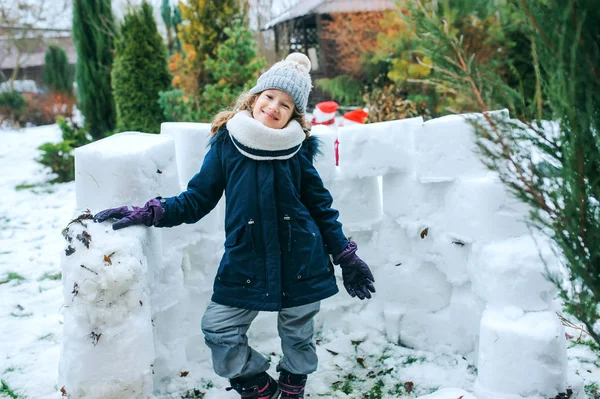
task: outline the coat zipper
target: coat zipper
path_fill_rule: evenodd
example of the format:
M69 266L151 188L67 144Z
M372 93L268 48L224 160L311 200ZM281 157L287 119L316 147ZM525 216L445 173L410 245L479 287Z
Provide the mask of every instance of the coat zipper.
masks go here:
M288 252L291 252L291 236L292 232L290 220L292 219L286 214L284 217L284 219L287 223L288 229L288 247L287 245Z
M260 231L264 248L264 262L265 282L266 286L265 288L266 292L266 296L269 296L269 280L268 267L267 256L266 243L264 235L264 230L261 225L259 231ZM257 202L257 206L258 220L260 221L262 220L260 200L261 197L259 195L259 199ZM258 184L259 166L257 166L255 169L256 172L255 179Z

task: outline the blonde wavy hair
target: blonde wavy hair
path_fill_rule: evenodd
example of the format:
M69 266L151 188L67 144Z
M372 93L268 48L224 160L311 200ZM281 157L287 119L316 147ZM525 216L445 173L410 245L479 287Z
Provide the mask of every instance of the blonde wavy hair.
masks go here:
M239 96L233 108L219 112L212 121L211 126L211 135L216 135L220 128L226 124L237 112L245 110L250 112L252 116L252 109L255 101L261 93L253 94L245 92ZM290 120L296 120L302 128L307 138L310 136L310 131L311 125L305 118L305 114L299 112L295 107L292 116Z

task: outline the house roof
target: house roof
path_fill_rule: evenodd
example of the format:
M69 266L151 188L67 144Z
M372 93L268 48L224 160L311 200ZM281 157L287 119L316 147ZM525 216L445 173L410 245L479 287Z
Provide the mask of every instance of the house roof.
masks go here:
M263 30L270 29L279 24L297 18L312 14L323 14L347 12L375 11L391 9L395 8L395 0L300 0L299 2L270 21L263 27Z
M70 34L66 34L62 36L43 37L41 40L31 39L32 46L29 51L21 55L19 62L21 68L42 66L45 62L45 52L47 47L51 44L55 44L65 50L68 60L70 64L75 64L77 57L75 47ZM16 49L12 44L10 40L4 39L0 39L0 69L12 69L16 66L18 53Z

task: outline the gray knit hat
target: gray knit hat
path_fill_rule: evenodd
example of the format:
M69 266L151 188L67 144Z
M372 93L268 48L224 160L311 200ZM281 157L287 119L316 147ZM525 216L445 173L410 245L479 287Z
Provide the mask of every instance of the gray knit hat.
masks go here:
M291 97L295 104L298 111L302 113L306 112L308 97L312 87L312 83L310 75L311 63L307 56L302 53L296 52L287 56L285 60L276 63L268 70L259 77L256 86L250 89L249 93L256 94L269 89L277 89L285 92Z

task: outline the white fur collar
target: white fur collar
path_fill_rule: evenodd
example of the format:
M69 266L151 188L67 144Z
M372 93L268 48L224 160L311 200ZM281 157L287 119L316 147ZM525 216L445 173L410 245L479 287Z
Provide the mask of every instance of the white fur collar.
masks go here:
M277 129L269 128L253 118L248 111L241 111L228 121L226 125L233 142L237 149L244 155L252 159L261 160L289 159L298 152L306 136L300 124L295 120L291 120L285 128L281 129Z

